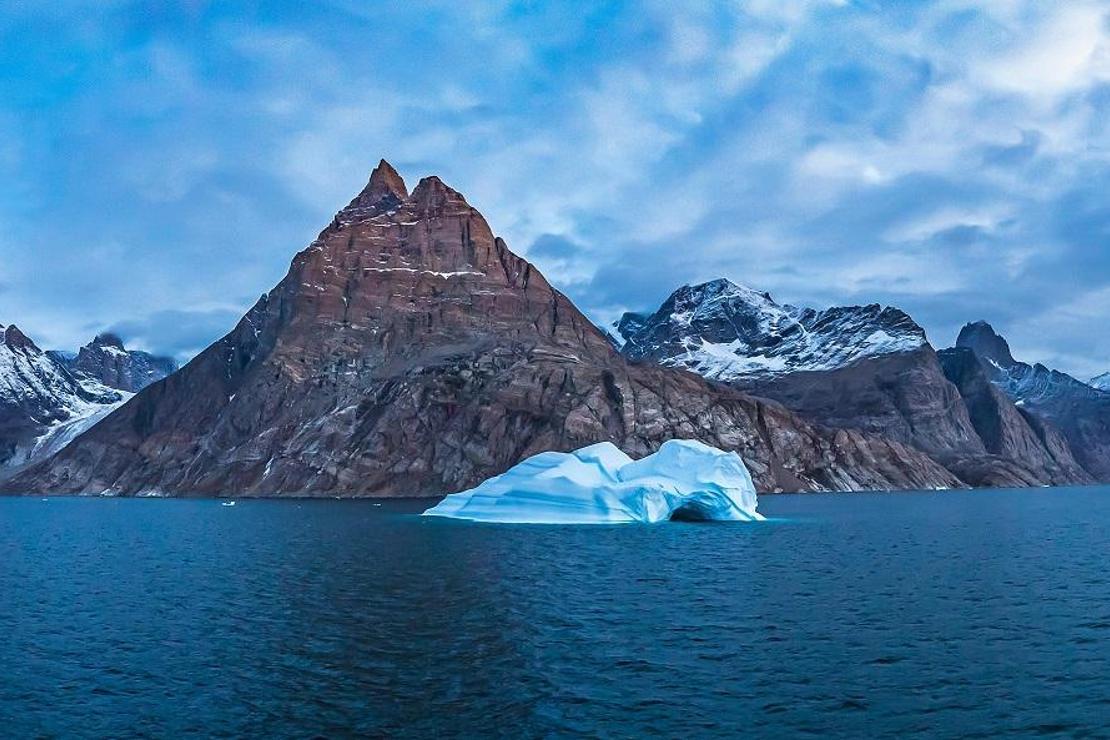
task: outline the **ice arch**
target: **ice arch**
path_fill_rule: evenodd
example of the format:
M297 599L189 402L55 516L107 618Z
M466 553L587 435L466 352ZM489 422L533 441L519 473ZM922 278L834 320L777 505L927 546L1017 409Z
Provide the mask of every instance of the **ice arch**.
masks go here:
M730 521L754 521L764 519L756 510L757 497L750 474L739 456L692 440L672 440L664 443L656 453L635 461L610 442L602 442L570 453L544 452L528 458L501 475L489 479L474 488L448 496L424 515L489 522L516 523L585 523L658 522L672 519Z

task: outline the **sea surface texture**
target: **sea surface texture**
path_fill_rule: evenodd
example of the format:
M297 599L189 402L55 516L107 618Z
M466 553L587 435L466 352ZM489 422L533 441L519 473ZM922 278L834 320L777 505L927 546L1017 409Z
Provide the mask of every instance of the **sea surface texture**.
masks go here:
M1076 736L1104 734L1110 711L1110 489L761 496L766 522L594 526L484 525L418 517L427 502L243 501L232 507L213 500L0 499L0 719L4 736L340 736L354 733L411 737L581 735L628 737L779 736L870 737L922 732L938 736Z

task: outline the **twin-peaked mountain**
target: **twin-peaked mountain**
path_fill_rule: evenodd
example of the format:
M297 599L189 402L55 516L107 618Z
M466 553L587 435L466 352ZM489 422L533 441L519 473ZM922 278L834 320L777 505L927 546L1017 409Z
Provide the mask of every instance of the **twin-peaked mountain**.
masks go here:
M824 311L780 305L768 295L723 280L677 289L654 314L626 314L615 326L623 341L622 352L633 361L683 368L759 396L775 399L806 418L831 427L857 429L908 445L929 454L969 485L1025 485L1083 483L1091 480L1050 422L1020 411L975 363L967 368L957 356L938 358L923 329L901 310L873 305L830 308Z
M126 350L118 338L100 336L75 355L42 350L15 325L0 326L0 476L53 453L108 413L138 389L172 372L173 362L146 353ZM109 362L96 359L105 352L110 354Z
M679 370L627 361L601 332L528 262L513 254L463 196L434 177L424 178L410 194L394 168L382 161L365 188L293 262L286 277L245 315L234 329L177 372L148 387L49 460L30 468L4 486L14 491L194 494L335 494L400 495L440 494L466 488L541 450L570 450L608 439L636 457L649 453L670 438L692 438L742 454L761 490L924 488L959 485L957 478L926 455L903 444L854 429L838 429L810 423L785 408Z

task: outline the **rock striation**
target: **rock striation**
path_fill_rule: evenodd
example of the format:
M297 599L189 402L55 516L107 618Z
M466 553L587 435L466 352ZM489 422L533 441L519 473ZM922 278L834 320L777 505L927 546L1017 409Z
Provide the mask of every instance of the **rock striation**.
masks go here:
M423 178L410 194L397 172L383 160L361 191L293 262L286 277L254 305L233 330L177 372L149 386L49 460L32 467L6 485L9 490L31 492L196 495L431 495L466 489L541 451L566 451L608 440L637 458L653 452L668 438L694 439L742 455L760 491L929 488L961 485L958 479L927 456L902 443L856 430L835 429L807 422L778 403L758 399L690 373L649 364L631 365L587 318L528 262L513 253L462 195L435 177Z

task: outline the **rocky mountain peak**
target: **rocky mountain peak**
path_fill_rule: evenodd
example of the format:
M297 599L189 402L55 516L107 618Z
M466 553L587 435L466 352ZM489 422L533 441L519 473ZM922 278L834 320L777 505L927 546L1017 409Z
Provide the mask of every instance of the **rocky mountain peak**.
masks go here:
M337 214L336 222L348 222L369 217L395 207L408 198L408 191L403 179L393 166L383 158L372 172L367 184L349 204Z
M752 304L758 306L777 305L768 292L757 291L751 288L737 284L726 278L720 278L704 283L683 286L673 293L676 303L686 307L701 307L710 302L729 301L734 305L743 304Z
M1048 483L1060 485L1091 482L1090 476L1077 462L1066 441L1054 426L1015 405L1002 390L990 381L987 367L970 347L954 347L936 353L947 379L957 387L969 417L987 452L1008 461L1008 470L999 469L997 461L968 456L955 462L954 467L964 479L977 485L1037 485Z
M160 380L176 370L176 363L172 358L156 356L147 352L127 349L122 339L114 332L101 332L90 342L80 348L76 354L56 351L49 352L52 359L64 367L83 383L91 383L113 389L134 393L156 381Z
M417 214L423 216L437 215L435 210L453 206L469 208L463 195L447 185L437 176L432 175L421 179L412 194L411 199L415 205Z
M980 320L966 325L961 329L955 346L971 348L980 359L991 361L1003 368L1009 368L1016 364L1007 341L995 331L993 327L988 322Z
M1110 426L1106 423L1110 415L1110 393L1039 363L1031 364L1017 360L1012 356L1008 343L987 322L979 321L964 326L958 337L957 344L974 352L991 383L1002 390L1024 413L1030 413L1055 425L1062 434L1079 464L1100 481L1110 480Z
M102 386L84 383L69 372L66 367L49 353L43 351L15 325L0 328L0 479L17 466L21 466L48 453L86 428L79 423L96 413L105 412L122 400L122 394Z
M39 352L39 349L32 340L28 337L14 324L8 326L3 332L3 337L5 345L12 349L27 350Z
M1110 372L1103 373L1092 378L1088 381L1088 385L1089 385L1099 390L1106 391L1110 391Z
M407 187L403 179L394 167L383 158L372 172L367 185L360 194L375 203L390 195L402 200L408 197Z
M117 334L110 332L103 332L96 335L92 341L92 345L100 347L113 347L122 350L125 348L123 341Z

